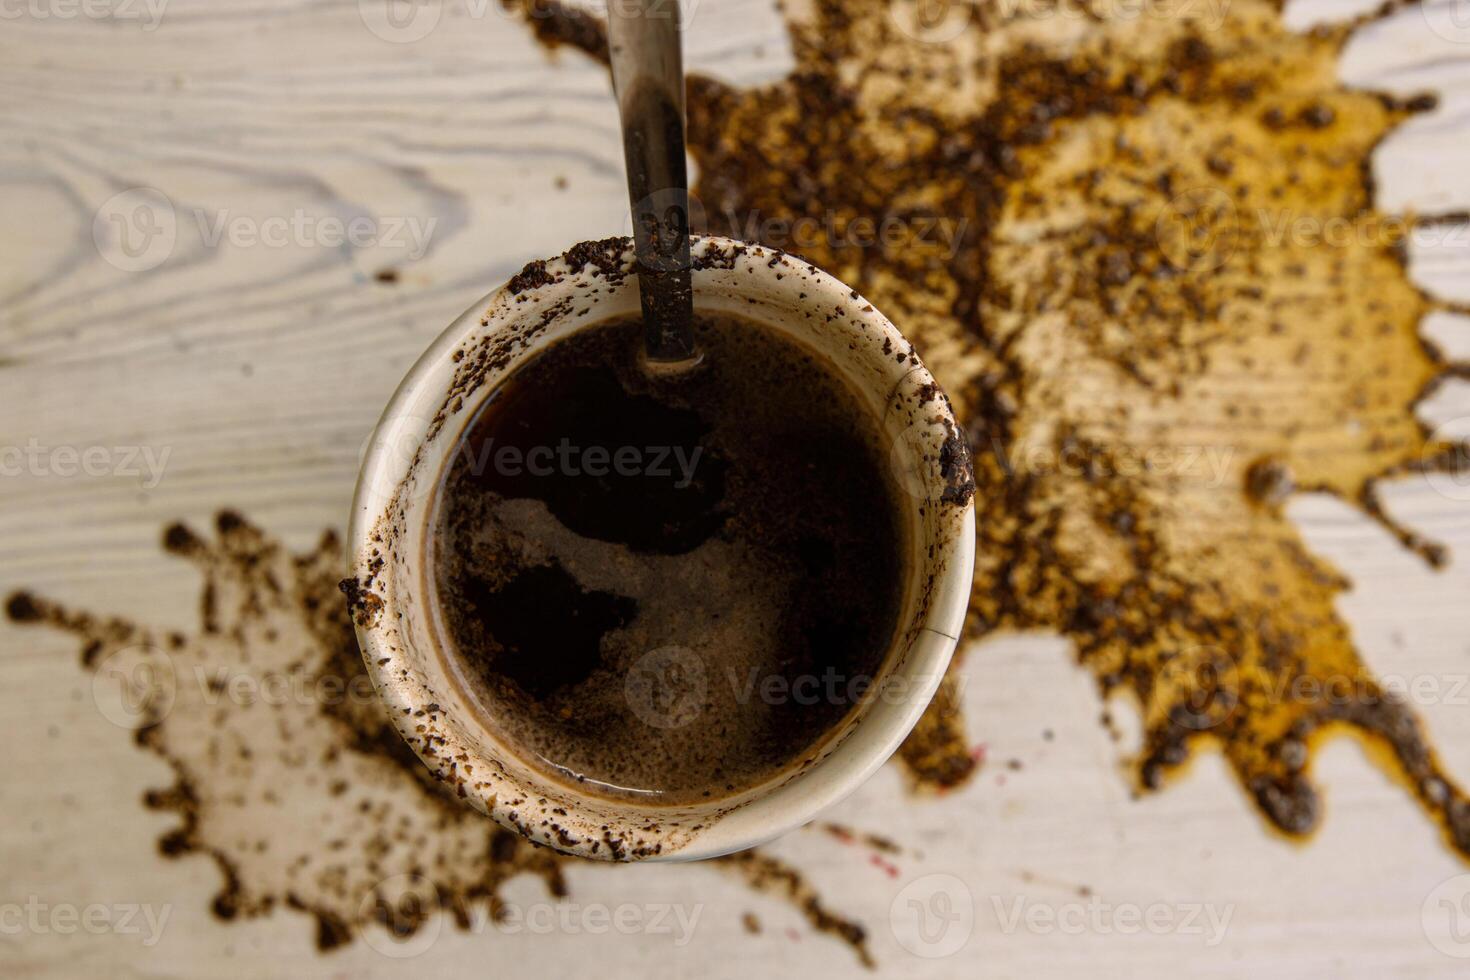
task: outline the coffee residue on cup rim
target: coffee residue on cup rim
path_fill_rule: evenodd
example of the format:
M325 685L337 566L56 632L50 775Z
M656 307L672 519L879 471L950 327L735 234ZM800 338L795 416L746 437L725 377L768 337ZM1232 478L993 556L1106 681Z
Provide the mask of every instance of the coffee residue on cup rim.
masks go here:
M426 628L413 617L383 615L393 604L390 592L413 578L404 557L417 505L426 502L438 477L425 462L451 422L478 406L485 385L537 344L551 325L573 314L585 323L598 321L596 310L632 272L634 249L630 238L623 237L580 243L556 258L530 263L492 298L479 319L481 328L496 320L496 330L472 331L451 350L452 377L406 467L389 475L397 481L389 499L354 534L367 534L342 585L356 622L364 632L376 678L404 737L455 793L542 843L589 855L623 860L664 854L687 846L725 816L756 798L748 794L725 803L662 809L632 824L626 811L573 802L574 789L509 771L515 761L499 755L474 763L486 735L466 726L467 711L444 710L443 705L462 703L458 695L401 656L409 644L403 637ZM847 288L819 304L814 295L803 316L861 346L872 359L880 345L893 362L882 369L893 377L885 425L906 425L904 440L938 482L932 502L916 501L923 534L931 538L931 562L900 627L890 671L921 645L935 598L947 582L944 556L934 551L956 534L973 494L973 473L964 435L910 343L899 336L858 291ZM763 273L807 299L798 282L827 278L815 265L776 249L706 236L693 237L691 255L693 273ZM782 784L803 778L811 765L841 748L866 719L857 713L817 748L811 759L782 777Z

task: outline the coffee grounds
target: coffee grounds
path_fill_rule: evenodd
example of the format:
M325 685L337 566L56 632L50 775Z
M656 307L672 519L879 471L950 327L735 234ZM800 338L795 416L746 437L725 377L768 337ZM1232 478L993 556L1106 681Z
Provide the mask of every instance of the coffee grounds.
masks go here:
M1195 731L1175 721L1217 717L1227 757L1280 826L1271 786L1316 799L1304 775L1317 732L1333 718L1322 706L1262 703L1256 686L1204 681L1183 689L1159 685L1166 676L1198 677L1214 646L1227 664L1264 668L1268 682L1344 671L1371 681L1331 604L1344 580L1308 553L1265 485L1332 490L1383 522L1429 559L1443 554L1382 515L1373 488L1388 475L1456 466L1456 447L1431 445L1412 415L1421 393L1450 370L1416 335L1424 311L1443 307L1411 286L1398 247L1276 249L1240 231L1229 210L1195 206L1196 247L1157 249L1152 226L1180 191L1245 171L1247 206L1266 196L1312 219L1347 216L1376 220L1368 162L1373 147L1407 116L1434 103L1343 90L1335 74L1347 27L1294 35L1282 25L1279 4L1233 0L1221 30L1209 34L1157 16L1135 19L1120 33L1105 21L1086 22L1078 42L1026 50L1019 21L979 8L987 22L952 45L918 44L888 28L884 45L866 42L889 23L884 5L824 3L792 26L799 65L793 80L744 94L691 78L690 104L701 195L721 231L743 233L750 218L843 215L955 216L968 222L950 247L913 254L862 244L788 241L758 227L754 236L802 253L862 289L913 338L971 425L981 489L975 500L990 554L978 569L972 638L1012 628L1049 628L1071 635L1102 690L1144 690L1151 756L1170 743L1168 769L1195 752ZM1078 445L1078 430L1123 453L1195 435L1188 420L1199 417L1268 444L1264 453L1232 463L1215 507L1192 493L1160 506L1167 475L1123 478L1096 465L1063 475L1026 462L1031 446ZM214 817L214 768L187 774L171 754L170 717L204 712L197 700L179 701L139 744L171 762L181 782L156 800L182 814L186 829L160 843L165 855L212 854L226 877L223 893L255 896L241 915L290 904L267 867ZM233 669L248 669L253 647L214 631L178 637L16 593L6 604L14 622L49 624L77 635L89 670L130 637L145 635ZM340 754L360 754L381 777L387 810L438 807L417 760L346 725L319 729ZM469 880L510 873L525 845L467 812L444 825L452 839L476 822ZM329 677L339 652L353 649L350 630L305 630L306 610L267 607L252 615L309 640L297 653ZM1373 740L1391 748L1392 768L1420 773L1433 758L1411 714L1379 707ZM935 762L930 785L959 786L976 768L957 722L946 722L923 752ZM412 930L415 920L333 903L320 931L329 944L373 921ZM304 839L298 855L333 854L322 830L275 810L257 835ZM1332 150L1320 198L1291 180L1299 148L1320 164ZM1416 796L1448 823L1464 796L1430 780ZM1206 268L1189 257L1218 230L1234 240L1221 268ZM1343 445L1328 444L1320 417L1356 418L1363 428ZM1198 154L1199 132L1181 140L1187 110L1223 142L1217 154ZM493 901L483 888L445 886L453 910ZM1251 342L1287 337L1290 357L1244 359ZM1182 614L1148 627L1149 586L1167 584L1161 604ZM1102 179L1118 159L1131 165L1131 200ZM1107 398L1092 409L1051 395L1076 384ZM204 545L205 566L222 561L221 543L207 544L177 524L168 536ZM351 840L334 860L361 870L372 858ZM1243 470L1261 460L1279 474L1249 490ZM557 33L556 3L538 0L538 30ZM267 778L301 784L303 768L271 764ZM575 46L599 52L601 27L583 25ZM834 921L820 903L804 912L814 929ZM1095 573L1085 545L1101 545L1108 576ZM1122 508L1110 505L1117 482L1137 484ZM1066 237L1025 236L1023 220ZM224 703L217 724L240 725L235 708ZM1058 336L1058 313L1086 328ZM1152 326L1157 348L1127 341ZM1161 125L1165 137L1139 141L1149 123ZM713 111L729 104L743 111L724 121ZM1146 505L1151 532L1131 515ZM826 931L850 938L851 922ZM718 146L724 133L750 140Z
M820 932L836 936L849 945L857 954L860 962L871 969L876 965L867 945L867 930L860 924L837 917L828 912L815 891L802 875L786 864L759 850L747 850L718 859L724 866L738 875L750 886L760 891L781 897L801 910L811 925Z
M754 787L802 763L859 705L880 672L897 627L906 545L900 509L918 505L896 488L886 441L872 413L812 352L751 321L718 316L698 320L695 333L705 361L692 373L653 378L640 369L641 321L607 323L560 341L516 372L466 426L449 473L437 491L432 563L438 606L453 665L490 726L542 773L599 794L669 805L718 799Z
M1294 489L1335 493L1436 566L1445 550L1395 521L1378 502L1382 479L1462 467L1465 448L1433 442L1414 410L1447 376L1462 375L1417 334L1425 313L1463 308L1428 297L1408 279L1403 232L1375 207L1370 155L1387 133L1436 101L1345 89L1336 76L1342 48L1357 27L1414 3L1396 0L1354 21L1298 34L1285 28L1280 0L1236 0L1219 8L1220 24L1159 6L1140 16L1069 3L1046 19L988 4L956 5L932 34L906 0L815 0L787 12L797 66L787 79L744 92L699 75L688 80L689 138L707 230L793 251L858 288L900 326L967 421L977 481L977 564L968 638L1046 628L1067 635L1104 695L1127 692L1141 706L1145 744L1134 768L1141 791L1157 788L1204 744L1216 744L1271 824L1293 835L1314 830L1322 808L1308 771L1315 747L1333 730L1370 741L1460 852L1470 857L1470 801L1443 770L1411 709L1383 689L1362 661L1333 601L1349 583L1309 551L1281 508ZM917 780L942 790L960 785L976 772L952 698L941 698L901 753ZM606 60L605 41L582 21L561 28L556 0L536 0L536 36ZM1273 217L1320 228L1346 221L1350 242L1276 234ZM886 239L871 232L882 221L899 233Z
M567 894L563 870L571 860L501 828L457 799L433 778L391 725L368 680L337 581L344 560L338 535L328 530L313 549L296 555L233 511L221 511L211 540L180 523L168 526L161 537L165 551L189 561L202 575L198 629L188 634L159 630L134 619L94 615L22 590L6 598L5 611L11 622L56 628L77 637L84 669L124 680L136 711L129 738L170 765L175 781L144 793L145 807L177 814L180 823L159 837L159 853L168 859L207 854L220 870L222 883L211 907L221 921L238 921L289 909L315 918L317 947L325 952L349 942L367 928L401 939L412 936L440 913L467 929L504 913L499 890L513 876L540 878L552 900ZM804 886L776 893L794 902L813 927L848 941L861 929L828 909Z

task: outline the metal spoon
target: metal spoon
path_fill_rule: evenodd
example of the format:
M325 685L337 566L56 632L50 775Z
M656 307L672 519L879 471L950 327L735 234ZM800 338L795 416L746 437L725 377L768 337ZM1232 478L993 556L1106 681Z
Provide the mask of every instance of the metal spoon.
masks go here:
M684 140L685 102L678 0L613 0L607 5L611 72L621 120L648 363L673 366L698 359L693 333L688 187Z

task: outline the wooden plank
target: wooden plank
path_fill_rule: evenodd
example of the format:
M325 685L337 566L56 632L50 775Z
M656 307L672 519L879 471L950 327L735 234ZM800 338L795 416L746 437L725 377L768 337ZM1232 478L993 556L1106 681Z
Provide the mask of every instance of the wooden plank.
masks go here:
M395 45L366 28L357 3L169 1L155 31L139 20L20 16L0 28L0 332L1 445L107 449L110 470L91 477L24 473L0 481L0 589L28 586L96 610L146 610L155 623L191 627L198 579L158 549L159 527L178 516L202 523L220 505L236 506L298 548L344 520L361 444L404 370L444 324L528 259L624 229L619 146L604 72L571 53L549 60L497 6L442 0L440 22L422 42ZM795 833L774 850L804 868L836 907L868 923L879 962L919 976L1458 976L1464 967L1425 939L1423 907L1438 884L1463 872L1405 796L1345 742L1331 746L1317 764L1331 812L1319 837L1303 848L1269 837L1218 759L1205 759L1167 793L1132 801L1121 768L1131 744L1105 736L1093 685L1054 638L999 639L969 658L963 700L993 759L1024 759L1021 773L993 765L976 785L943 800L909 801L890 767L832 817L896 837L908 848L897 880L819 831ZM173 822L140 806L139 795L169 774L98 714L68 638L1 623L0 737L8 750L0 801L0 903L141 902L171 909L161 943L147 947L140 936L0 932L0 970L11 976L73 976L96 969L122 976L396 975L404 966L361 943L325 958L314 951L309 920L290 914L223 926L207 910L220 878L207 860L158 861L154 839ZM703 909L689 945L650 935L444 933L408 968L445 976L483 976L486 970L728 976L765 972L864 975L847 950L809 933L794 911L705 868L575 869L574 902L674 902ZM1307 497L1291 507L1310 544L1357 581L1340 605L1379 673L1454 681L1470 661L1470 569L1464 561L1433 574L1339 503ZM1377 158L1386 207L1432 212L1470 206L1470 99L1453 93L1438 112L1396 133ZM703 0L689 20L691 64L737 83L754 84L791 64L779 16L766 2ZM1411 11L1355 41L1343 72L1354 83L1467 91L1470 49L1428 36ZM933 873L960 878L976 915L968 945L948 959L912 957L888 922L911 885L927 901L944 882ZM1207 933L1005 924L1014 912L1146 908L1159 903L1231 916L1220 943ZM102 259L93 224L148 200L175 237L166 261L130 271ZM1387 492L1398 518L1470 556L1470 507L1410 478ZM1470 775L1470 695L1443 690L1420 708L1452 771ZM1415 252L1416 276L1442 294L1470 300L1469 250L1445 245ZM1450 385L1422 410L1436 424L1470 416L1464 385ZM376 232L362 247L339 247L330 229L360 217ZM245 239L281 218L299 221L279 247ZM1431 331L1449 347L1466 336L1464 318L1441 317ZM152 451L161 471L120 472L131 449ZM762 935L745 935L743 912L761 916ZM424 237L386 234L390 225L419 228ZM528 882L510 897L538 901Z

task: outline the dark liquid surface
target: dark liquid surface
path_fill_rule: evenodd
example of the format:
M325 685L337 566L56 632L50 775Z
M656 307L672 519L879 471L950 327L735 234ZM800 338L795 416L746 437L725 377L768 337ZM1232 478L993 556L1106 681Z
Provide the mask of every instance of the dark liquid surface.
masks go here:
M433 566L440 622L457 674L503 739L542 771L604 795L673 804L718 798L760 784L806 758L860 701L890 647L901 598L904 538L886 444L869 410L808 351L749 321L720 318L698 324L705 364L691 375L654 380L638 369L641 323L624 321L584 331L555 345L512 377L469 424L438 492Z

